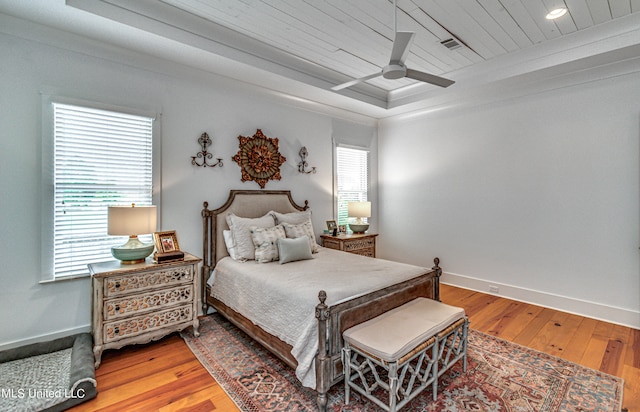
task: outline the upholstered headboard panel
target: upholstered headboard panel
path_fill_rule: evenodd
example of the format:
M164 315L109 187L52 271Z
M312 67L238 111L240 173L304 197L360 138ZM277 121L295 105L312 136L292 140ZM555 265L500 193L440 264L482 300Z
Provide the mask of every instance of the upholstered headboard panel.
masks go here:
M253 190L232 190L225 204L214 210L209 210L206 201L202 212L204 231L204 265L212 269L217 261L228 255L223 236L223 230L229 230L226 217L230 212L241 217L253 218L260 217L271 211L286 213L308 209L308 202L303 206L296 204L292 198L289 190L274 191Z

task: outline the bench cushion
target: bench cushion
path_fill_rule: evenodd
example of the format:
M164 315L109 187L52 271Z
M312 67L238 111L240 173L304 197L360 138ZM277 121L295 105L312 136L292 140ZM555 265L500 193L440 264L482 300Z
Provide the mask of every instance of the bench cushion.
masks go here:
M464 318L465 314L464 309L452 306L428 298L416 298L416 299L370 320L355 326L345 331L343 337L350 345L358 348L386 362L394 362L420 344L458 320Z

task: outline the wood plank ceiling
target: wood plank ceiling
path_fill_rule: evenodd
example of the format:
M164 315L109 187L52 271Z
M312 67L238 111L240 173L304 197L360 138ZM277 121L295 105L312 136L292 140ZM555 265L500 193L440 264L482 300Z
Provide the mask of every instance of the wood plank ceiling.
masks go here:
M397 29L403 31L413 31L417 33L406 63L408 67L446 77L448 73L562 37L640 11L640 0L397 0ZM163 2L263 42L303 60L344 75L344 81L375 73L388 62L394 35L394 12L392 0L163 0ZM380 77L368 82L386 92L416 83L411 79L386 80ZM570 12L555 21L544 18L549 11L564 5ZM456 40L462 46L452 51L441 43L450 39Z

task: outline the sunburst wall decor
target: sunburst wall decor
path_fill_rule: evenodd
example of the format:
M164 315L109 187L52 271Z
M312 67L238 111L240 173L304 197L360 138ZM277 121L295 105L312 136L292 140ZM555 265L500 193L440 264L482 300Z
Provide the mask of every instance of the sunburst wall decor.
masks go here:
M270 180L281 180L280 167L287 159L279 153L279 149L278 138L269 138L262 133L261 129L257 129L257 131L252 137L244 136L238 136L239 142L239 152L231 158L241 167L241 182L255 180L263 190L266 184Z

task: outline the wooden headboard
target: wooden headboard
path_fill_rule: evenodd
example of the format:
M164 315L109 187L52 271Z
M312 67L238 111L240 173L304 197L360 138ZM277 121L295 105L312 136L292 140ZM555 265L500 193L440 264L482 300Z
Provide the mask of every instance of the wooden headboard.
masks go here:
M295 203L289 190L231 190L227 201L220 207L214 210L209 210L209 204L205 201L203 205L202 215L203 221L203 274L207 277L217 262L228 254L223 236L223 230L229 229L226 219L227 214L232 213L241 217L253 218L260 217L271 211L283 213L308 210L308 200L301 206Z

